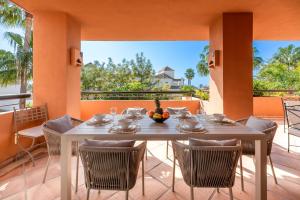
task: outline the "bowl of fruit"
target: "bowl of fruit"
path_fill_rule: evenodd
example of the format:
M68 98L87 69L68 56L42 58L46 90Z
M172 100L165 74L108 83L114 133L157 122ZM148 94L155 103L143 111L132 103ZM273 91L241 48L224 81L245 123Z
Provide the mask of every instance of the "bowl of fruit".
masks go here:
M160 106L160 102L157 98L155 101L156 107L155 111L149 111L148 115L149 115L150 118L154 120L154 121L158 123L162 123L170 117L169 112L165 111L163 111L163 110Z

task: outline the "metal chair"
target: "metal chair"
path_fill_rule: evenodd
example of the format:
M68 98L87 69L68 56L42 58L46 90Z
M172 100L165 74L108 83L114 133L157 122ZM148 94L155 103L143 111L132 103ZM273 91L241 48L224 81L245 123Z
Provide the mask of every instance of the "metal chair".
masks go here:
M18 110L14 108L13 119L13 128L15 135L15 142L21 150L22 151L28 154L33 164L35 167L35 163L33 155L30 152L33 148L43 144L43 143L36 144L36 140L39 138L43 137L42 127L41 126L44 122L48 120L48 114L47 105L44 105L40 106L29 108L22 109ZM29 148L25 148L20 142L20 138L28 138L32 140L31 146Z
M287 119L287 114L286 105L287 107L300 105L300 101L295 99L296 98L281 98L283 108L284 114L284 132L286 132L286 125L288 124Z
M126 191L126 200L129 198L129 190L133 188L136 182L140 162L142 162L142 192L144 196L144 154L146 147L146 142L142 142L141 144L135 147L102 147L83 145L79 145L79 151L81 159L83 164L85 179L85 184L87 188L87 200L89 199L90 189L100 190L113 190Z
M290 150L290 146L300 147L300 146L290 144L290 135L294 136L295 137L300 137L300 104L296 105L297 104L289 104L285 103L285 109L287 122L288 128L288 153Z
M233 146L192 146L173 141L172 144L175 157L178 161L182 174L184 180L186 184L190 186L190 196L192 200L194 199L194 187L210 187L219 189L220 188L229 188L230 199L233 200L232 188L234 184L235 178L235 172L238 160L240 156L241 152L241 148L239 145ZM175 192L175 158L173 162L173 172L172 191ZM216 191L215 189L209 199L212 198Z
M46 123L44 123L43 126L43 131L45 138L47 146L48 152L48 160L46 166L45 173L44 171L43 183L45 183L46 178L49 166L51 161L51 157L55 156L59 156L61 153L61 135L64 133L60 133L48 128L46 125ZM79 142L72 142L72 153L74 156L75 154L77 158L76 175L76 181L75 192L77 192L78 186L78 176L79 162L78 143ZM71 118L73 127L77 126L83 122L83 121L73 118Z
M272 123L272 126L262 131L264 133L267 135L267 156L269 159L271 167L274 180L275 183L278 184L273 165L272 159L270 153L271 155L273 141L278 125L274 122L270 120L268 120L271 125ZM242 141L242 155L248 155L254 156L255 154L255 142L253 141ZM244 192L244 186L243 171L242 160L242 156L240 158L240 165L241 183L241 187ZM247 122L249 118L245 118L247 119L241 119L236 121L236 122L246 125Z

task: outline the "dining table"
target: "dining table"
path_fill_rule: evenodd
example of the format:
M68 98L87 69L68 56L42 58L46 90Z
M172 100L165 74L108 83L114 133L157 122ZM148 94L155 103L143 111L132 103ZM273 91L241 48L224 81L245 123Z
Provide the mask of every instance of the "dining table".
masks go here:
M112 126L116 124L118 119L124 117L121 115L115 115L113 123L109 123L101 126L97 125L92 125L87 121L73 128L61 136L61 157L60 161L61 169L61 200L71 200L72 195L71 190L71 174L72 141L82 141L85 139L110 140L117 140L158 141L188 140L189 138L210 139L216 140L231 139L248 140L255 141L255 192L254 199L259 200L267 200L267 146L265 134L259 131L250 128L236 122L228 123L219 123L216 121L211 119L205 115L197 115L197 119L199 120L199 124L205 128L205 131L201 132L183 132L178 130L179 121L176 117L172 116L163 123L157 123L147 116L146 115L136 122L139 127L138 131L130 134L111 133L110 131Z

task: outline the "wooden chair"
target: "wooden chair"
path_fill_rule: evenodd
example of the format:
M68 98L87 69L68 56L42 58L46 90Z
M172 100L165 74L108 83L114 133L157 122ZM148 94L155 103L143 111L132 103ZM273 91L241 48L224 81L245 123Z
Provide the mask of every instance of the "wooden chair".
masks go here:
M299 146L290 144L290 137L291 135L295 137L300 137L300 104L296 104L296 102L295 102L292 104L285 103L285 109L286 117L288 128L288 153L290 150L290 146L299 147Z
M275 183L278 184L274 169L273 164L271 157L271 154L273 141L278 125L274 122L270 120L264 120L266 121L270 124L272 124L269 127L263 130L259 130L261 131L267 135L267 155L269 159L271 167L274 180ZM254 156L255 154L255 142L253 141L242 141L242 155L248 155ZM242 160L242 156L240 158L240 167L241 181L241 185L243 192L244 190L243 169ZM245 119L237 120L236 122L240 123L247 126L247 122L249 118L247 118Z
M190 186L190 199L193 200L194 198L194 187L206 187L217 188L217 192L219 188L229 188L230 199L233 200L232 188L234 184L235 178L235 172L238 160L240 156L241 152L241 148L239 145L233 146L195 146L187 145L174 141L172 143L175 158L177 159L182 173L183 178L186 184ZM176 162L174 158L173 165L173 172L172 191L175 192L175 164ZM215 189L210 198L214 195L216 190Z
M33 164L34 167L35 165L34 157L30 152L31 150L41 144L42 143L36 144L36 140L39 138L43 137L42 124L46 121L48 120L48 112L46 104L41 106L33 107L32 108L28 108L17 110L14 107L13 122L13 127L15 135L15 144L17 144L21 150L22 151L28 154ZM20 138L28 138L32 140L31 146L29 148L25 148L20 142Z
M51 161L51 157L55 156L59 156L61 153L61 137L63 133L60 133L51 129L47 127L46 123L44 123L42 127L43 132L45 137L46 142L48 151L48 158L47 162L46 167L43 178L43 183L45 183L46 178L49 166ZM76 177L75 192L77 192L78 186L78 178L79 162L78 143L79 142L72 142L72 154L77 156L77 160L76 173ZM83 121L73 118L71 118L73 127L80 125Z
M83 164L85 179L85 184L87 188L87 200L89 199L90 189L100 190L113 190L126 191L126 200L129 198L129 190L133 188L136 182L138 173L139 165L142 161L142 192L144 196L144 163L143 159L146 146L146 142L142 142L141 144L135 147L99 147L84 145L79 145L79 151L81 159Z

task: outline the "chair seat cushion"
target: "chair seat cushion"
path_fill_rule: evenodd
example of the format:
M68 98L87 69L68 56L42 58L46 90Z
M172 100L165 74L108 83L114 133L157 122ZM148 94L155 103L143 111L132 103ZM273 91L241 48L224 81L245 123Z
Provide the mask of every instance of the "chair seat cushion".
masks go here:
M237 142L237 140L236 139L226 140L204 140L200 139L190 138L189 140L189 144L192 146L236 146Z
M246 123L246 126L254 129L259 131L263 131L274 126L274 122L270 120L262 119L252 116L250 116Z
M73 128L73 126L71 118L69 115L63 115L65 116L56 119L50 120L49 119L46 123L46 127L57 132L62 133L66 132L71 129Z
M92 147L133 147L135 143L135 141L133 140L114 141L112 140L90 140L86 139L82 144L82 145Z
M35 138L43 136L42 125L38 126L35 127L29 128L22 130L18 131L18 135L19 134L23 136L28 137Z

